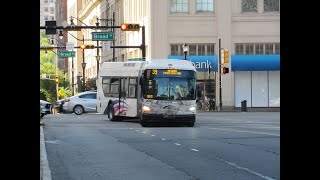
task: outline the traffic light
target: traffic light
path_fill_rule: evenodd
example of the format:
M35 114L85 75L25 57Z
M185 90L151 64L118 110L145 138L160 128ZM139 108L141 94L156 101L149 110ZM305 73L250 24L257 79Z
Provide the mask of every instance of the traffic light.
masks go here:
M83 49L93 49L96 47L93 45L82 44L81 46L80 44L80 48Z
M59 77L57 75L55 78L55 83L58 84L59 84Z
M120 25L122 31L140 31L140 25L138 24L126 23L122 23L121 26Z
M222 69L222 73L225 74L229 73L229 68L227 67L223 67Z
M224 63L229 63L229 50L228 49L224 49L223 54L224 54L223 59Z
M220 59L220 63L223 64L224 64L224 49L221 48L220 52L221 50L220 57L221 55Z

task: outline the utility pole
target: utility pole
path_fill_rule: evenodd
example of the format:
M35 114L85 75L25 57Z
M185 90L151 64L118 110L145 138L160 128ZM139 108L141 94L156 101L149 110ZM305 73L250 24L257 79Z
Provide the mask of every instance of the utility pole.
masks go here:
M218 68L219 76L219 106L218 111L221 111L222 109L222 93L221 78L221 60L222 62L221 55L221 38L219 38L219 56L218 60L219 70Z
M113 12L113 17L111 23L112 21L111 27L112 25L112 31L114 34L115 30L114 27L113 27L115 23L115 12ZM114 63L115 59L115 50L113 47L113 56L112 60ZM115 41L113 38L113 42L112 40L113 43L113 46L115 46Z
M84 49L82 49L82 56L83 60L82 64L83 72L83 83L82 92L86 91L85 90L85 66L86 68L85 58ZM84 35L82 35L83 37L82 42L83 40L83 45L84 43Z

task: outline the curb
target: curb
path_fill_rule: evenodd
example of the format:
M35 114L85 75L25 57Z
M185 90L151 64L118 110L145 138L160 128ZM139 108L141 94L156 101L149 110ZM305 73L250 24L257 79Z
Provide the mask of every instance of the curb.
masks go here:
M45 145L43 130L43 126L41 124L40 126L40 180L51 180L51 173L48 162L47 157Z

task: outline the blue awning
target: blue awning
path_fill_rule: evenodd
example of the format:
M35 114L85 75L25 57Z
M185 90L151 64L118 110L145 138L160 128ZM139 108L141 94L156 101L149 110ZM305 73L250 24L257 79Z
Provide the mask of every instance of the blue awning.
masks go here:
M234 71L279 71L280 69L280 55L232 55L231 58L232 63L231 64L231 70Z
M232 55L230 60L231 64L231 71L279 71L280 69L280 55ZM198 72L207 72L210 65L211 71L217 71L217 57L216 55L214 56L187 56L187 59L192 61ZM168 56L168 59L184 59L184 56Z

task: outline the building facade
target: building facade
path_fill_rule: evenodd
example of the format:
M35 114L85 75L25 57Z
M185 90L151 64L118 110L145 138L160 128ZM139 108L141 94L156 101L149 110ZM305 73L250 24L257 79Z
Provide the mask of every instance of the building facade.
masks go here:
M79 10L73 14L86 24L94 25L97 21L102 25L119 25L123 23L138 23L145 27L146 59L171 58L184 60L185 56L181 46L185 43L189 45L189 50L186 55L187 59L193 62L197 69L198 87L204 91L204 96L199 97L203 100L213 99L215 107L219 107L220 99L223 107L228 108L240 107L242 101L246 100L248 107L280 107L280 0L163 0L159 1L149 0L108 0L104 1L94 0L78 0ZM96 77L98 63L106 61L123 61L138 60L142 58L140 48L110 48L110 50L85 50L85 56L86 66L85 71L86 77ZM122 31L118 28L113 29L97 30L99 31L113 31L115 39L109 42L111 46L130 45L134 46L141 45L142 41L141 31ZM219 75L218 61L219 57L219 48L228 49L230 53L229 63L221 65L230 69L229 73ZM92 39L91 33L96 30L87 29L77 33L83 35L85 39ZM100 45L101 42L93 41L89 43Z
M48 21L55 20L55 0L40 0L40 26L44 26L45 25L45 21Z

